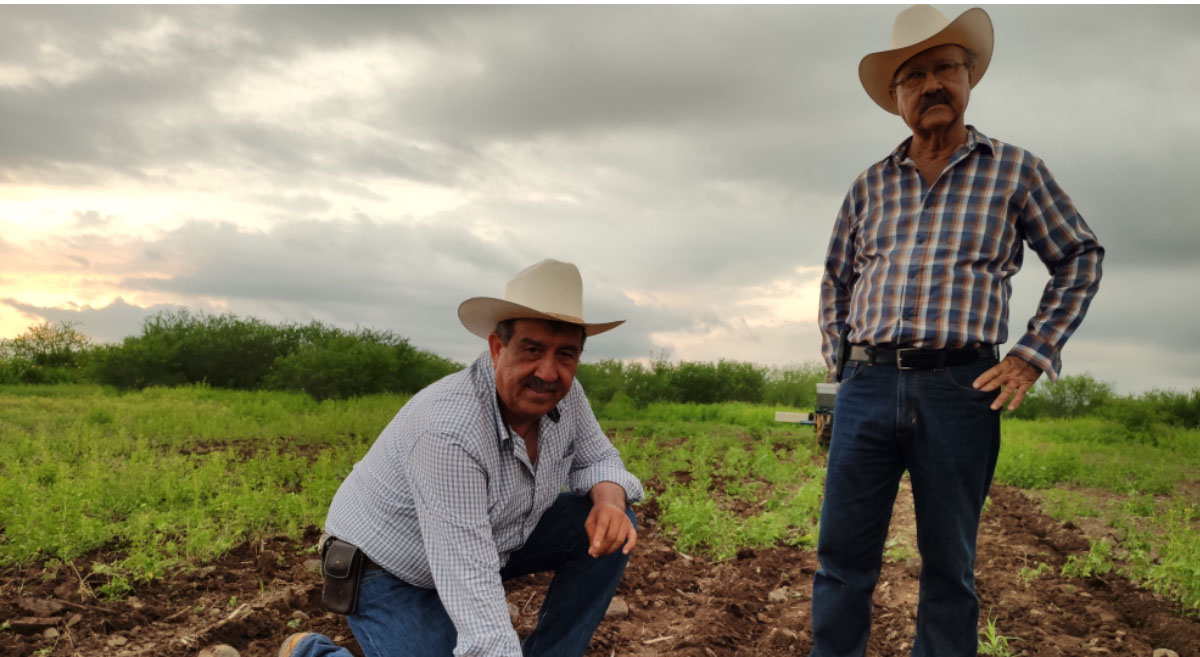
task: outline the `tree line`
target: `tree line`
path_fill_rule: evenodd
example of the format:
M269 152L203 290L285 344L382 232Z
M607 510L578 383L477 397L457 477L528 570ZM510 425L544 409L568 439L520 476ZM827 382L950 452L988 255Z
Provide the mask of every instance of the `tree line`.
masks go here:
M18 337L0 341L0 383L95 383L127 389L204 383L216 387L251 390L260 389L300 390L317 399L350 397L381 392L415 392L427 384L461 368L461 364L415 347L394 332L362 328L348 331L317 322L306 324L272 324L253 318L180 311L164 311L145 319L140 333L115 344L99 344L79 332L72 323L37 324Z
M123 389L198 384L237 389L274 389L302 391L317 399L350 397L381 392L413 393L464 365L410 345L408 340L389 330L362 328L348 331L317 322L273 324L254 318L196 313L183 309L161 312L146 319L140 333L115 344L96 343L67 322L36 324L16 338L0 340L0 384L97 383ZM580 364L577 376L595 407L614 404L641 408L656 402L703 404L737 402L808 409L815 405L815 384L824 380L825 367L816 361L779 368L738 361L670 362L660 357L646 362L611 360ZM1085 374L1063 376L1058 383L1038 382L1012 417L1027 419L1101 417L1119 422L1135 434L1147 433L1156 423L1188 428L1200 428L1200 389L1184 392L1157 389L1137 395L1118 395L1111 385Z

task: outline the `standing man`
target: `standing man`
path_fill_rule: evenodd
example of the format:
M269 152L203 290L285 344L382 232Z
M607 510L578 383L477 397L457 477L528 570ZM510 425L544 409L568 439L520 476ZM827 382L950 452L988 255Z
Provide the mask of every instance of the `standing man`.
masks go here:
M899 481L905 469L910 473L922 564L913 657L963 657L977 654L979 613L973 574L978 523L999 452L999 412L1006 402L1014 410L1042 371L1056 381L1063 345L1081 321L1098 286L1104 250L1042 161L1027 151L989 137L963 121L970 91L986 72L993 51L993 25L983 9L970 9L952 21L933 8L922 4L902 11L895 21L891 50L870 54L860 62L859 77L869 96L883 109L902 118L913 135L854 181L836 219L822 282L820 320L825 361L841 382L830 450L818 548L821 567L814 577L812 657L862 657L867 647L872 600ZM1009 280L1022 265L1025 242L1047 267L1051 275L1034 318L1001 361L997 346L1007 340Z
M642 498L643 490L601 430L581 387L573 382L586 337L613 329L624 321L590 323L582 319L582 281L575 265L547 259L522 271L506 285L504 299L475 297L459 305L459 320L471 332L487 340L488 350L466 369L436 382L415 395L400 411L338 489L331 505L322 542L326 607L346 614L350 626L367 657L582 657L616 589L636 540L635 518L627 505ZM533 632L521 644L511 622L502 581L546 569L555 571ZM279 657L351 657L321 634L302 633L287 637Z

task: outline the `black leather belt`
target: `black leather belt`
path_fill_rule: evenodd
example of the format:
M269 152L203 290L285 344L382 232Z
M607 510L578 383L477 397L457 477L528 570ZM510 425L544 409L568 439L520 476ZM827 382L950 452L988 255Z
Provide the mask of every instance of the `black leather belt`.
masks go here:
M851 345L848 360L876 364L885 364L894 365L901 370L913 370L942 368L948 366L969 364L987 358L998 359L998 348L994 345L981 345L977 347L957 349L882 348L869 345Z

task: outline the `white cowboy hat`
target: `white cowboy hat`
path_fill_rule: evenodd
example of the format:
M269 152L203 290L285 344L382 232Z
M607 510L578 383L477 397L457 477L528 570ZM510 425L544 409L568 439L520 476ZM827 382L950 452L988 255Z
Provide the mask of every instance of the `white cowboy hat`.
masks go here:
M892 36L892 49L867 55L861 61L859 67L860 80L868 95L882 108L893 114L899 114L897 104L889 92L896 71L907 60L923 51L943 45L959 45L977 54L969 87L974 87L986 72L992 56L994 36L992 23L987 13L981 8L968 9L952 21L931 5L915 5L900 12L895 19Z
M458 310L459 319L469 332L486 339L500 321L511 319L539 319L565 322L582 326L587 336L605 332L621 324L624 320L590 324L583 319L582 304L582 279L576 265L551 259L546 259L519 272L505 287L504 298L474 297L461 303Z

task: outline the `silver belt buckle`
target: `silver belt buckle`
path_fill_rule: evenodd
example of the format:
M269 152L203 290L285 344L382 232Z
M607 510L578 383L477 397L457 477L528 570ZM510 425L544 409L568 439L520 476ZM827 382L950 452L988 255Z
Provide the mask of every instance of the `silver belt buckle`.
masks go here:
M906 365L905 361L907 355L912 355L915 359L919 358L921 350L913 348L907 348L905 349L898 349L896 352L896 361L897 369L901 371L912 371L919 368L915 365Z

